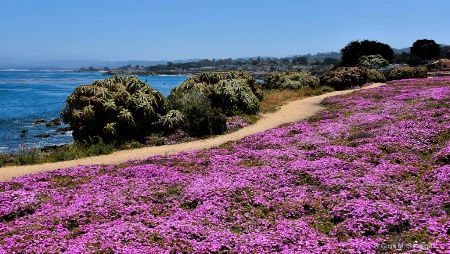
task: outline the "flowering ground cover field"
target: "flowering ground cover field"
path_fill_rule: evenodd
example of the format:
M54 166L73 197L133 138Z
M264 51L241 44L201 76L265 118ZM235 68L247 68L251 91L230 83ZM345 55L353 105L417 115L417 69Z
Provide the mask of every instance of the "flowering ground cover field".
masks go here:
M130 161L119 166L107 165L83 166L21 177L0 184L0 253L61 253L273 253L394 253L404 251L414 253L445 253L450 247L450 78L435 78L397 81L382 87L326 99L327 110L305 121L283 126L208 150L182 153L176 155L151 157L143 161Z

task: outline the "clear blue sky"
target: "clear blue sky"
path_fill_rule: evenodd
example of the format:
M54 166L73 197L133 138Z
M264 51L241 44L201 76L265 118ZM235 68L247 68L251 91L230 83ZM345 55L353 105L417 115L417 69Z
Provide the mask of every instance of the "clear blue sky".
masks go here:
M450 44L450 0L266 0L73 0L0 0L0 57L8 57L32 60L168 60L200 58L216 59L261 56L281 57L311 53L338 51L352 40L370 39L388 44L395 49L409 47L418 39L432 39L441 44Z

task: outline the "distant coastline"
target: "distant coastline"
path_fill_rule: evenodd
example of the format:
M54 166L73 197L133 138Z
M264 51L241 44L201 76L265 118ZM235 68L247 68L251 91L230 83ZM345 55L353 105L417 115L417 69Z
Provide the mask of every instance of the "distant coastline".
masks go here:
M70 72L81 72L79 73L100 72L104 74L102 75L107 75L111 76L116 75L122 75L145 76L187 76L192 77L190 76L198 75L204 72L218 72L237 71L241 72L243 71L247 72L252 76L257 79L263 79L269 74L277 71L255 71L237 68L207 68L209 69L201 68L187 71L183 70L170 70L154 71L131 69L119 69L107 70L99 69L91 70L84 68L80 68L82 69L69 71ZM294 67L288 69L286 68L282 70L297 70L300 68Z

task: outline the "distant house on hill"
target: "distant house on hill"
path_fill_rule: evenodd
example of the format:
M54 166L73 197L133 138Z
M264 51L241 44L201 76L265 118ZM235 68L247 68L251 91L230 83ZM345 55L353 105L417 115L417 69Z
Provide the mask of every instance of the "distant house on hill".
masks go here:
M435 67L437 69L450 69L450 60L446 58L442 59L439 59L439 60L432 63Z

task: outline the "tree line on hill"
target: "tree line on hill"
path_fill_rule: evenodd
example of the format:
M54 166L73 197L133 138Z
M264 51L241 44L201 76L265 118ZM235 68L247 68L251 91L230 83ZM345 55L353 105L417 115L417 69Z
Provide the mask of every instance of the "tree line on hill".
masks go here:
M426 64L428 59L437 58L450 58L450 46L437 44L434 40L422 39L416 41L410 48L398 49L393 49L388 45L380 42L368 40L350 42L338 52L319 53L314 55L310 54L279 58L269 57L262 57L231 59L206 59L184 62L170 62L150 66L136 65L126 65L115 69L106 67L102 68L81 68L80 71L105 71L109 74L148 75L173 74L197 74L207 71L229 71L234 70L238 71L261 72L281 72L287 70L295 70L299 68L310 71L313 73L320 73L328 70L334 67L357 65L359 57L379 54L390 64L407 64L411 66L417 66Z
M364 56L379 55L389 63L405 63L411 66L415 66L426 65L430 59L443 58L450 58L450 46L439 45L433 40L425 39L421 39L414 42L410 48L410 52L394 53L394 50L389 45L380 42L367 40L359 41L353 41L349 43L343 48L341 50L342 56L340 65L344 67L353 66L357 65L360 61L360 58Z

